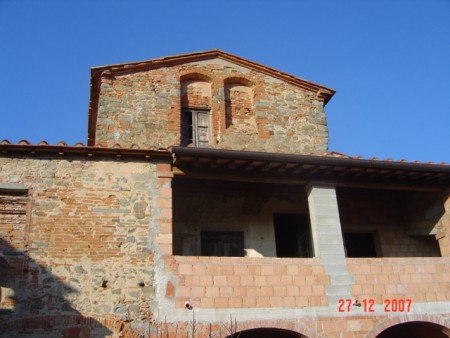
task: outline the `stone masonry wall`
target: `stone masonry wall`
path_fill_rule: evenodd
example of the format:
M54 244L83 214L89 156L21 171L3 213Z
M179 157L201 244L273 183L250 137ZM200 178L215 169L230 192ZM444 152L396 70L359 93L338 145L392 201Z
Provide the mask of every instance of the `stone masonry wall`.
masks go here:
M229 149L292 153L322 153L328 150L328 132L323 103L316 98L316 94L265 75L219 59L190 63L115 76L104 75L102 79L96 127L96 145L112 146L117 143L129 148L135 144L142 148L164 148L180 144L180 111L185 102L196 102L195 97L191 100L181 98L182 92L181 83L185 81L202 83L202 102L210 101L203 97L204 93L211 93L210 103L211 123L211 147ZM229 90L229 83L246 83L247 103L241 103L236 99L230 100L230 94L226 95L225 89ZM246 124L245 130L239 126L242 122ZM204 88L205 80L211 88ZM185 89L182 93L190 93Z
M134 161L78 158L16 158L0 158L0 183L20 183L28 187L32 201L27 249L16 245L18 234L14 233L14 242L3 236L0 243L2 275L0 287L11 296L5 298L0 308L9 311L1 320L14 320L22 317L59 315L80 313L97 317L110 317L119 320L131 320L148 321L151 317L150 304L154 299L155 290L153 265L154 253L149 251L149 224L159 213L155 208L161 190L157 189L156 163Z

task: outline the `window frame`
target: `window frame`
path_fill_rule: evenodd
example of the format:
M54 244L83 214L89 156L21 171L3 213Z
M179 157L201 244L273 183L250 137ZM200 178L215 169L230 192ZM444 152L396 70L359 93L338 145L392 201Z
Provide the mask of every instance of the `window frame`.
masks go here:
M202 109L189 109L183 108L181 112L181 123L180 142L181 146L188 146L201 147L199 148L208 147L211 143L211 114L210 110ZM206 125L201 125L200 121L201 119L200 115L208 115L203 121L207 120ZM201 136L206 136L207 141L201 140ZM199 131L206 128L206 132L202 133Z

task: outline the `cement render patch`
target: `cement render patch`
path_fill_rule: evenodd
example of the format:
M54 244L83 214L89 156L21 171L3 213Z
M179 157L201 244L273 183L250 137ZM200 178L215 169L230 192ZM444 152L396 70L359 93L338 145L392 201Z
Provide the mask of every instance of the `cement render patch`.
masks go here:
M0 191L19 191L24 192L28 191L28 189L25 185L18 183L0 183Z
M217 309L202 309L194 306L192 310L180 309L161 311L159 314L159 320L170 322L184 321L188 322L192 320L193 314L197 322L230 322L230 316L238 322L257 320L269 320L273 319L290 320L294 320L310 318L343 318L352 317L353 321L357 316L364 317L387 316L390 318L414 316L415 315L450 315L450 302L444 302L422 303L412 303L411 312L406 312L388 313L384 312L384 304L375 304L373 308L375 312L365 312L363 307L352 306L350 312L340 312L337 304L324 307L284 308L239 308Z

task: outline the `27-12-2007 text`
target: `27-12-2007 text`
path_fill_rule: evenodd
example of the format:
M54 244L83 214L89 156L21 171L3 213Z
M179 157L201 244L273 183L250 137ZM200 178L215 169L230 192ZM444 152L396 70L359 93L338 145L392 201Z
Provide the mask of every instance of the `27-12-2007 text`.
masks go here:
M351 299L338 299L338 312L351 312L353 306L362 307L363 312L375 312L375 307L376 303L374 299L364 299L360 301L358 300L355 301ZM394 312L411 312L412 300L410 299L385 299L383 309L385 313Z

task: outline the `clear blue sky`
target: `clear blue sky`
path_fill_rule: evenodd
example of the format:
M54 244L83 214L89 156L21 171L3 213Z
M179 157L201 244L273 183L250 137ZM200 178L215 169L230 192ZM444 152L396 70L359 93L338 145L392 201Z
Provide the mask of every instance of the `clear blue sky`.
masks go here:
M0 0L0 60L1 64L0 99L0 140L6 138L15 143L24 138L34 143L44 140L55 143L63 139L71 145L78 141L86 142L90 67L149 59L170 55L212 49L220 49L332 88L338 91L326 107L330 131L330 149L357 156L443 162L450 162L450 0L340 0L307 0L149 1L123 1Z

